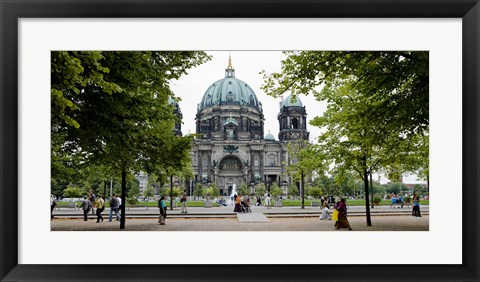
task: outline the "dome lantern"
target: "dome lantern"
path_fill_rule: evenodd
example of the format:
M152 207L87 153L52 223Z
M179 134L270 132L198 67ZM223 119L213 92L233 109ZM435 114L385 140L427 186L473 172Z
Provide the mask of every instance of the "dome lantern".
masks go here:
M224 70L226 71L225 76L227 78L231 78L229 77L234 78L235 76L235 70L232 66L231 59L231 55L229 55L228 65L226 69Z

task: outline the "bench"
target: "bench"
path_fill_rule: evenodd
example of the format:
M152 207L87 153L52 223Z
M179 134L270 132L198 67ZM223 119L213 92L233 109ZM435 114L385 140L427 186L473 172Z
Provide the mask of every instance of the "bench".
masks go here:
M312 201L311 204L312 207L318 207L320 205L318 201Z
M281 200L276 200L278 201L274 201L274 207L283 207L283 204Z

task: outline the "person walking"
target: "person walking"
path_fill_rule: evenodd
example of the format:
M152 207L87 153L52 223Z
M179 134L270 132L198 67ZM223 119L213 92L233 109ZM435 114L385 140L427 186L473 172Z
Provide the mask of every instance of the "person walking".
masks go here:
M93 190L91 189L90 189L88 194L91 210L92 208L92 214L95 214L94 207L93 209L94 205L94 204L96 200L96 195L95 195Z
M122 195L118 195L117 197L118 205L117 213L118 215L117 220L121 219L120 218L121 213L122 209L122 205L125 203L122 203Z
M180 201L181 201L182 213L187 213L187 197L186 193L184 193Z
M100 219L102 223L104 219L101 213L103 212L105 207L105 203L101 196L102 195L99 195L96 200L95 203L97 219L97 223L101 222L100 221Z
M327 201L324 200L322 206L322 214L320 216L320 220L322 220L326 219L331 220L332 217L329 212L329 206L327 202Z
M338 219L335 223L335 229L346 228L348 228L348 230L352 230L347 218L347 208L346 203L344 198L341 198L341 200L335 204L334 208L338 211Z
M54 209L55 208L57 204L56 197L55 195L51 194L50 202L51 204L51 220L54 219L53 213Z
M269 193L267 193L269 192L265 193L265 206L267 209L271 209L271 197Z
M166 225L165 221L167 214L167 210L165 202L165 197L162 195L158 202L159 214L159 222L157 222L161 225Z
M117 222L118 221L120 217L118 212L119 206L119 204L117 196L114 194L113 193L112 198L110 201L110 207L109 218L109 222L112 222L112 213L115 213L116 217Z
M414 195L413 202L413 211L412 215L417 217L421 217L419 201L419 197L418 195Z
M82 202L80 207L83 211L84 217L84 221L88 221L88 213L90 210L90 203L86 196L84 196L84 200Z

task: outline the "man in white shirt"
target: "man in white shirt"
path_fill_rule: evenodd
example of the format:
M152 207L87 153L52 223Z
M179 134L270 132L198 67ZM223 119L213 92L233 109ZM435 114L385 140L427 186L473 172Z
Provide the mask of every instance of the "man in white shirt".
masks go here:
M118 214L121 215L122 205L122 198L120 194L117 198L119 205Z
M267 209L271 209L271 200L270 195L267 191L264 196L265 198L265 206Z

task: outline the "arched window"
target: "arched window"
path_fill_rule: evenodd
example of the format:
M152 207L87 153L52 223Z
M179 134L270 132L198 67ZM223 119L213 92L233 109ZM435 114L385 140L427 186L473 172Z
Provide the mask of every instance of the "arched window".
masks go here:
M298 129L299 124L297 123L299 123L297 118L292 118L292 128L294 129Z

